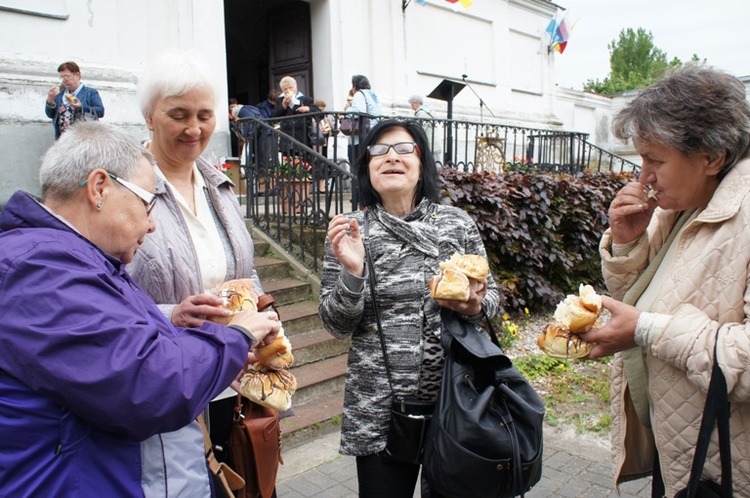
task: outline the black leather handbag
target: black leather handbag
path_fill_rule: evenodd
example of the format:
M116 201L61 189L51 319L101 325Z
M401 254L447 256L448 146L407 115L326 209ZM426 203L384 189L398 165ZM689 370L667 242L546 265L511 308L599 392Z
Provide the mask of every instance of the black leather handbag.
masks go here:
M542 471L544 405L537 393L504 353L488 318L491 342L455 312L442 309L442 345L445 351L445 361L440 391L424 450L423 473L433 490L442 495L458 498L466 497L501 498L522 495L540 480Z
M729 417L729 405L726 380L718 363L718 358L715 344L712 374L707 393L706 401L690 475L687 487L676 493L675 498L732 498L732 468ZM722 474L720 485L710 480L700 480L706 458L714 423L718 424L719 444Z

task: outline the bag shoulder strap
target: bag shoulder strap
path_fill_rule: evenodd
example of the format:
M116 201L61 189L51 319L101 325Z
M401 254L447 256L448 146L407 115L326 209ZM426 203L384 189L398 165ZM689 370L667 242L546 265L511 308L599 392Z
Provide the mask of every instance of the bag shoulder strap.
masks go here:
M732 472L731 449L729 426L729 405L726 380L718 362L718 332L714 352L714 362L704 410L687 488L687 498L694 498L698 496L698 489L707 454L714 423L718 424L720 454L722 471L721 486L725 497L732 497Z
M273 296L269 294L264 294L259 296L257 305L258 311L263 311L270 307L276 312L277 316L280 318L279 312L275 303L275 300Z
M365 252L368 269L368 278L373 308L377 324L378 332L384 360L388 381L391 388L392 396L395 395L390 367L384 338L375 289L375 282L374 267L369 244L369 213L365 210L364 217L364 238Z
M197 421L201 427L203 435L206 460L211 473L219 478L222 484L227 492L228 496L233 496L233 491L241 489L245 486L245 482L243 478L228 466L218 461L213 451L211 440L202 414L197 417Z

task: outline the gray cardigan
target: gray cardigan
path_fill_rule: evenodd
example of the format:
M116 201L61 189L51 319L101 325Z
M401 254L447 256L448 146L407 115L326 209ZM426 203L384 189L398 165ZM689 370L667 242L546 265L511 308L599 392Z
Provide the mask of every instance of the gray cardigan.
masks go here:
M167 317L171 317L173 308L187 297L203 292L201 275L196 252L177 201L162 179L157 177L156 192L158 199L152 214L156 227L155 232L147 235L144 242L127 268L133 277L160 307ZM231 247L233 261L229 261L228 269L234 268L234 275L229 274L227 278L253 278L257 290L263 291L253 263L254 253L253 242L245 224L244 217L233 190L234 186L227 176L218 171L202 158L198 158L196 164L204 179L212 205L221 223L220 235L223 227Z
M202 279L195 249L186 224L177 201L164 181L157 176L156 193L158 200L152 212L157 231L147 235L144 242L127 268L128 272L159 306L165 316L170 317L175 306L189 296L202 293ZM209 487L202 428L194 421L186 426L173 432L154 435L141 443L143 473L150 478L144 480L144 493L147 498L166 497L181 490L208 497ZM252 239L246 227L241 209L236 199L231 181L202 158L198 158L196 164L204 179L212 206L221 224L218 228L233 261L228 261L228 278L253 278L257 289L262 289L253 262L254 251Z
M440 307L429 295L429 280L438 268L439 262L448 259L454 252L487 255L474 221L460 209L423 200L412 213L403 218L394 217L378 206L369 209L369 244L375 269L378 306L394 383L394 390L397 395L426 397L417 390L430 362L423 362L424 338L439 337L441 328ZM384 365L367 279L355 277L345 270L333 254L327 240L322 280L319 313L325 328L337 338L351 337L346 381L341 441L341 452L348 455L361 456L377 453L385 448L390 416L391 392ZM489 316L494 316L498 307L498 292L493 278L488 276L488 293L482 303ZM349 213L363 227L364 211ZM442 363L442 351L437 347L438 357L437 374L438 382Z

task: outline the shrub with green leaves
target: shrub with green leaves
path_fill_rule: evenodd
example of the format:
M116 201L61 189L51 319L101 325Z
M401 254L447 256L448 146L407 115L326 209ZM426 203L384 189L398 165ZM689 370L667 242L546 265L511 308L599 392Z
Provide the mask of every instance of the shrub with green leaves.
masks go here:
M501 310L517 310L526 307L539 310L551 309L566 294L576 291L579 283L586 283L603 288L597 244L608 225L607 209L615 194L631 178L631 174L599 173L584 173L575 175L537 172L507 172L501 175L486 172L469 174L450 168L440 168L443 186L452 204L468 212L476 222L487 249L490 267L499 286Z

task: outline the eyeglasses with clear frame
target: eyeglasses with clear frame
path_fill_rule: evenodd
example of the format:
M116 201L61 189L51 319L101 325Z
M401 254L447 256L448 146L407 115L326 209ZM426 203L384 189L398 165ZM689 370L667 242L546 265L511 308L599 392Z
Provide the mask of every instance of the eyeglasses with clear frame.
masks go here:
M138 197L144 202L146 209L146 214L149 215L153 208L157 200L157 196L140 187L117 176L107 171L108 176ZM81 187L85 186L88 180L85 180L80 183Z
M397 154L402 155L413 153L417 149L417 144L413 142L401 142L393 144L374 144L366 147L371 157L381 156L387 154L392 147Z

